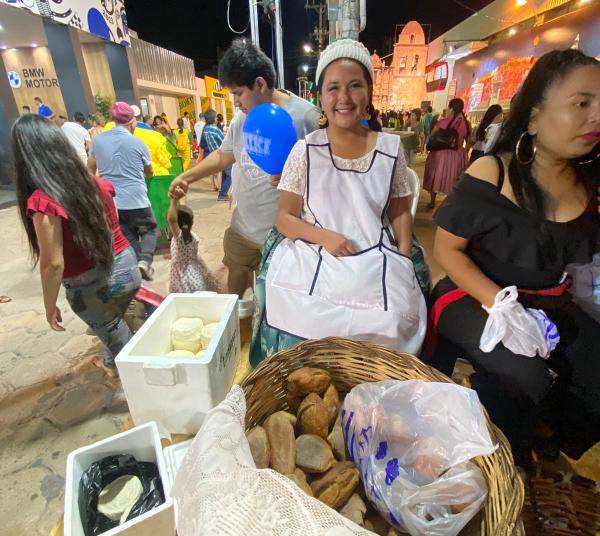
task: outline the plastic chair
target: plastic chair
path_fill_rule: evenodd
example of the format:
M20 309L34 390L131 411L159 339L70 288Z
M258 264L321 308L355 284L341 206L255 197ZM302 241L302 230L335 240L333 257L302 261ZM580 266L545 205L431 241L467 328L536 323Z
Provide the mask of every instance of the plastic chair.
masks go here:
M414 221L416 214L419 200L420 192L420 183L419 178L416 172L412 168L407 168L407 177L408 181L411 191L412 195L411 208L411 213Z

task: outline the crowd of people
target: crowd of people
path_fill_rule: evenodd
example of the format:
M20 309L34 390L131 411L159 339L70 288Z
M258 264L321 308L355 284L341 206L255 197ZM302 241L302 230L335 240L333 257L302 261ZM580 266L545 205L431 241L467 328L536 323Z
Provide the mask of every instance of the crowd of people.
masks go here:
M320 56L316 72L320 109L277 86L272 60L248 40L236 40L220 60L219 77L239 109L225 133L217 113L207 112L193 125L184 115L173 130L164 115L152 118L153 131L176 138L178 151L191 151L192 129L205 155L171 182L168 224L172 235L170 291L190 292L208 287L210 277L197 252L201 235L192 231L194 213L182 204L192 183L222 173L225 191L232 180L235 205L223 242L228 291L241 297L254 285L255 305L250 361L254 367L273 353L308 339L334 335L374 342L412 353L450 375L456 357L467 359L475 369L471 382L491 417L507 436L520 465L531 464L532 446L542 457L555 458L561 451L577 459L600 438L600 366L594 355L598 334L592 281L576 279L579 267L591 266L600 251L600 224L596 189L600 178L600 63L576 50L554 51L537 60L507 111L493 104L475 129L471 127L461 99L451 99L445 117L435 115L430 107L405 114L377 114L373 106L373 70L368 50L356 41L341 39L329 45ZM47 318L53 329L60 329L61 316L56 304L61 281L72 308L105 343L105 367L114 367L114 356L130 335L122 320L123 307L144 279L151 279L156 227L144 181L155 172L147 145L133 134L150 123L126 103L116 103L111 110L115 128L89 133L87 161L71 142L84 136L75 125L60 129L43 114L24 114L13 127L19 209L35 259L39 259ZM290 114L298 137L280 176L271 176L255 164L245 148L243 129L247 115L262 103L275 103ZM413 232L413 205L421 190L409 177L418 151L427 151L423 180L437 228L433 254L446 275L432 288L426 258ZM491 322L504 327L492 345L486 339ZM400 124L414 136L382 131L382 126ZM435 204L438 192L446 196L439 207Z

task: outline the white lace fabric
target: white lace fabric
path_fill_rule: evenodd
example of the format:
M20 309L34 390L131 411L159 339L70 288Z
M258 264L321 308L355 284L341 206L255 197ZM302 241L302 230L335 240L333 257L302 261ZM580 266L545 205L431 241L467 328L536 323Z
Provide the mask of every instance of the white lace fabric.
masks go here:
M307 160L307 148L305 140L299 140L294 146L288 157L284 167L278 188L279 190L294 193L304 198L304 205L302 213L302 219L310 223L314 223L314 219L306 204ZM399 143L398 157L391 188L391 198L405 197L413 195L407 177L407 166L403 146ZM369 169L377 146L358 159L344 159L332 154L336 166L343 169L348 169L363 173Z
M203 425L190 447L179 470L172 489L172 494L177 503L177 531L179 536L374 536L372 532L360 527L317 500L307 495L288 478L269 469L256 470L244 432L246 406L243 390L235 384L226 399L207 414Z

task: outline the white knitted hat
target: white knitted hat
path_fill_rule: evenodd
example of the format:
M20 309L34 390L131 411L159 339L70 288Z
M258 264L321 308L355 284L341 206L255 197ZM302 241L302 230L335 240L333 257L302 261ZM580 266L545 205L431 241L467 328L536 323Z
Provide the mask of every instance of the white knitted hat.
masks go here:
M321 53L316 70L316 82L318 83L323 72L329 64L339 59L346 58L354 60L362 64L368 71L373 82L374 77L374 73L368 49L361 43L352 39L341 39L332 43Z

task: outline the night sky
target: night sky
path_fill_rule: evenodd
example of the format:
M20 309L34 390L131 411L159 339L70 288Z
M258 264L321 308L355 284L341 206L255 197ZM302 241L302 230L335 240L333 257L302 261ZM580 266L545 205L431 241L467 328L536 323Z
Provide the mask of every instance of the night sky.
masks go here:
M170 0L125 0L128 24L143 39L177 52L193 59L199 74L215 72L219 57L235 36L228 28L226 18L227 0ZM435 38L469 16L471 12L463 5L477 10L492 2L489 0L367 0L367 28L359 37L371 51L376 50L382 56L391 52L396 24L402 24L414 19L424 24L431 24L431 39ZM316 14L311 10L305 10L305 0L282 0L286 87L294 90L298 66L307 61L302 52L302 44L310 40L309 35L316 23ZM242 31L248 22L248 0L231 0L230 22L235 30ZM261 22L260 46L271 56L271 28L266 22ZM262 8L259 6L259 16L262 20ZM246 35L251 35L248 28ZM426 26L426 36L429 30Z

